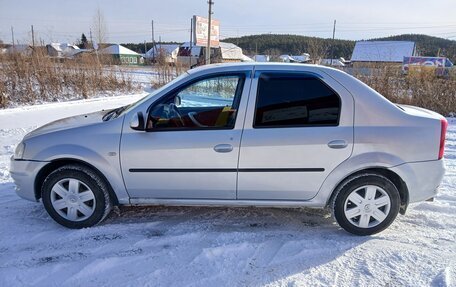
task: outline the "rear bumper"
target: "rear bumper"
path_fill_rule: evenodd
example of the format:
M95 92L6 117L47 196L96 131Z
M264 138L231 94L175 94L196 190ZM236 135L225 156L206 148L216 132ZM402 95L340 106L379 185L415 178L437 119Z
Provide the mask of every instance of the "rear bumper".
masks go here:
M11 157L10 166L10 173L16 185L16 192L21 198L33 201L37 201L35 193L35 186L34 188L35 179L38 173L48 162L38 161L20 160L16 160Z
M445 169L443 160L437 160L433 161L406 163L389 169L399 175L406 184L409 192L409 203L424 201L435 196L437 194L438 188L441 183L445 173Z

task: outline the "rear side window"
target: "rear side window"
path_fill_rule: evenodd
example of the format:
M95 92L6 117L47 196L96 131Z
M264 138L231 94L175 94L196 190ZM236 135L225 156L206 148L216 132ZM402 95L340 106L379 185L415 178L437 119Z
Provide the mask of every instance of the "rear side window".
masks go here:
M339 122L340 110L341 105L340 98L336 93L318 78L313 75L304 74L294 75L286 75L267 73L269 74L261 74L258 83L257 101L256 102L254 128L274 127L317 126L337 126Z

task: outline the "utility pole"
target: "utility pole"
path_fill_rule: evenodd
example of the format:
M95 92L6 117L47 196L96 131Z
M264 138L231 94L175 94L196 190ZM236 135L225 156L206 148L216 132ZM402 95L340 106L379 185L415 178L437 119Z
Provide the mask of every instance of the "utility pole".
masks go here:
M334 20L333 31L332 41L331 56L330 64L332 67L334 56L334 51L335 37L336 21L337 20Z
M154 22L152 19L151 24L151 29L152 45L152 61L155 61L155 50L156 46L155 48L154 33Z
M35 45L34 30L33 25L32 24L31 26L32 40L32 46L34 49Z
M144 40L144 54L146 54L147 53L147 49L146 40Z
M206 64L210 64L210 57L211 31L211 27L212 9L212 5L215 3L211 0L208 1L209 6L208 13L208 35L206 51Z
M13 26L11 26L11 31L12 41L13 49L15 45L14 35L14 31Z
M92 46L92 48L94 48L92 35L92 31L90 28L89 32L90 30L89 34L90 32L90 42Z

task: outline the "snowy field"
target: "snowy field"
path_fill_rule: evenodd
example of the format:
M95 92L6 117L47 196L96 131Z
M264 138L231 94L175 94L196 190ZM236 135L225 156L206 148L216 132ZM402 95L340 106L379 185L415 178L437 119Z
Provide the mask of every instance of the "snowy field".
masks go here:
M40 105L0 111L0 286L239 286L456 286L456 121L450 120L445 156L447 173L439 194L434 202L425 202L410 206L406 216L399 216L389 229L375 236L357 237L346 233L337 226L327 211L315 210L233 208L184 208L170 207L122 208L97 227L80 230L70 230L56 224L47 214L41 204L22 200L14 193L14 185L8 173L9 159L15 147L25 133L38 126L62 117L123 105L138 99L139 95Z

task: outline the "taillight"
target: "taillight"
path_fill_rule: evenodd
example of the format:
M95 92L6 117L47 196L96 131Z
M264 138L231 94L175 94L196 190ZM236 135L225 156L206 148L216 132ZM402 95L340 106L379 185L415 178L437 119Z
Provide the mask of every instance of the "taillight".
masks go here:
M441 130L440 143L439 154L438 158L439 160L443 158L444 153L445 141L446 132L448 124L447 120L444 118L442 118L441 121Z

